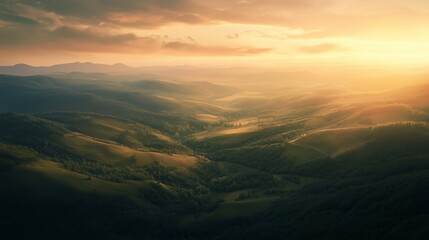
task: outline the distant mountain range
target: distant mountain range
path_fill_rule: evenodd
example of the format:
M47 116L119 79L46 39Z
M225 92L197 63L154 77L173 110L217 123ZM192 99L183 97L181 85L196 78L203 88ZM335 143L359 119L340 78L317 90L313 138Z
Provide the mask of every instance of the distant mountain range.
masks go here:
M130 72L136 69L121 63L111 65L103 64L97 64L89 62L82 63L80 62L76 62L74 63L69 63L61 64L50 66L46 66L36 67L24 64L17 64L13 66L0 66L0 74L21 75L33 75L42 74L59 73L82 72L103 72L107 73L124 72Z

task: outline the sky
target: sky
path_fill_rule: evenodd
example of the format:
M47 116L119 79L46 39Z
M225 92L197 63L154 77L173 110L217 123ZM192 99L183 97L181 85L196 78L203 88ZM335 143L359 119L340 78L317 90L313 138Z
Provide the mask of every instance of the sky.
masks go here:
M110 64L119 62L133 66L198 64L215 65L299 66L344 65L425 65L429 59L429 1L424 0L205 0L32 0L0 0L0 65L23 63L39 66L68 62L85 61Z

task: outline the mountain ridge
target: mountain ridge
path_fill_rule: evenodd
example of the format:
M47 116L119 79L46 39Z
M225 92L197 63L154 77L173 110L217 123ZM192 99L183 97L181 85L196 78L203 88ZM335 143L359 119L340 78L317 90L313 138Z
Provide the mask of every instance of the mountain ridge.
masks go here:
M56 64L49 66L32 66L27 64L21 63L10 66L0 66L0 74L18 75L22 75L24 76L28 75L47 74L58 73L83 72L88 73L103 72L110 73L129 72L137 69L122 63L108 64L104 64L88 62L73 62L71 63Z

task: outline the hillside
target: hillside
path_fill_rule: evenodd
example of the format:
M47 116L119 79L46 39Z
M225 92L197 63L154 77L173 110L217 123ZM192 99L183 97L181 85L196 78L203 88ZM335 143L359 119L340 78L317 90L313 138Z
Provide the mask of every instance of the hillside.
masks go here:
M0 182L0 186L6 196L0 200L3 216L0 222L9 229L2 235L8 239L31 238L44 238L63 239L66 232L69 239L93 239L100 236L104 239L239 239L283 238L300 239L358 239L389 239L402 238L425 239L429 230L427 202L429 155L427 144L429 140L428 113L422 106L393 92L357 93L342 88L305 86L301 88L279 90L271 96L262 90L252 95L249 89L191 81L143 80L133 77L79 73L50 76L0 76ZM419 100L426 94L420 91Z
M36 67L24 64L18 64L11 66L0 66L0 74L21 75L30 75L45 74L60 73L83 72L93 73L100 72L113 73L124 72L128 72L133 70L133 68L123 64L118 63L113 65L101 64L96 64L88 62L83 63L79 62L73 63L59 64L50 66Z
M67 128L94 138L100 139L109 140L118 144L124 145L137 150L154 150L171 153L176 152L181 152L183 153L190 152L190 150L175 140L159 131L144 125L128 120L122 119L115 117L89 113L63 112L57 112L55 113L49 113L39 114L40 117L64 124Z
M212 104L200 101L187 102L183 100L174 100L152 93L142 90L127 87L128 83L115 81L111 79L96 81L87 79L59 78L40 76L19 77L4 75L0 75L0 112L36 113L61 111L90 112L131 120L170 134L182 134L202 128L205 124L198 121L194 115L203 113L218 114L224 109ZM164 92L164 96L169 96L170 92Z

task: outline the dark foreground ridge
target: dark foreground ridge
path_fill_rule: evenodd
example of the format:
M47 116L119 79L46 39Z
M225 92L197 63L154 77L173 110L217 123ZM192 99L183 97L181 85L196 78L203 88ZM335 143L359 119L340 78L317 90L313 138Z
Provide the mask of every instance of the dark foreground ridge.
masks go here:
M74 73L51 76L33 76L23 77L0 75L0 239L429 239L429 102L425 85L365 96L344 91L289 91L273 97L247 97L246 89L211 83L131 79L119 76L99 75Z

